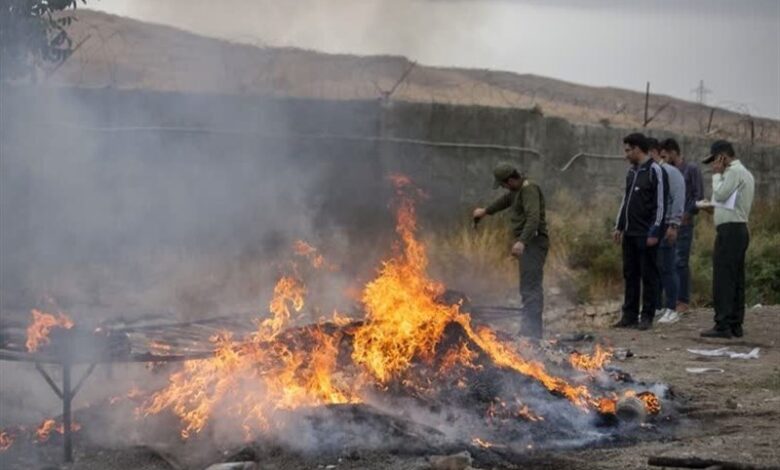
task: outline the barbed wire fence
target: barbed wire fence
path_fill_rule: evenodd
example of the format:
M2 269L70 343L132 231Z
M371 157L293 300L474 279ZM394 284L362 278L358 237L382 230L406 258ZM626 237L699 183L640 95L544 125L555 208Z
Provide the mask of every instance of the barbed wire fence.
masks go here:
M301 97L314 99L399 101L422 102L445 105L474 105L531 110L538 114L562 117L573 122L605 127L642 128L709 138L728 138L751 144L780 144L780 121L754 117L749 107L741 103L721 102L713 106L656 96L648 91L645 100L631 92L592 90L585 95L575 86L545 82L543 78L500 71L421 66L402 57L333 55L288 48L269 48L245 38L239 43L191 37L193 44L181 43L172 48L148 51L149 40L131 31L112 29L105 24L86 23L75 40L79 46L70 59L47 73L47 79L79 86L119 88L143 88L182 92L207 92Z

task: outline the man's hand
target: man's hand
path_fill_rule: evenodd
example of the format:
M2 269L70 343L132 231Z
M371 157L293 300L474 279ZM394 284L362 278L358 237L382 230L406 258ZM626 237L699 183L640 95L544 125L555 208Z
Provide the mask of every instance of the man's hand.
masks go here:
M716 160L712 162L712 170L714 173L718 173L722 174L725 170L727 166L724 155L720 155Z
M659 241L659 238L657 237L648 237L647 239L646 246L648 247L652 247L657 245Z
M523 252L524 252L525 246L522 241L517 241L513 246L511 250L511 254L516 257L518 257L522 256Z
M678 228L675 226L669 226L666 231L665 237L668 243L671 245L675 244L678 236Z
M619 230L615 230L613 233L612 237L615 244L619 244L622 242L623 232Z
M483 218L486 214L486 210L483 208L475 208L473 212L473 218L478 220L479 219Z
M683 214L682 221L682 225L689 225L692 221L692 217L690 213L686 212Z

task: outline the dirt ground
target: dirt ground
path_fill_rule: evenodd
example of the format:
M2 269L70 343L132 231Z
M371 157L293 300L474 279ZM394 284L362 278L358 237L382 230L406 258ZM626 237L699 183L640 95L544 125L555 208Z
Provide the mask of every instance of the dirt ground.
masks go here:
M780 464L780 311L780 307L756 307L749 310L746 317L745 336L740 339L701 339L698 332L710 326L712 310L693 311L675 325L658 325L650 331L599 329L592 332L596 342L603 342L617 348L629 348L634 355L616 364L636 379L669 384L682 408L680 421L671 434L661 440L642 440L624 445L530 454L526 462L514 466L481 464L479 468L570 469L609 469L648 468L647 461L650 456L696 457L765 465ZM302 469L430 469L427 456L403 456L375 453L327 457L310 457L288 455L283 452L272 452L262 456L258 468L263 470ZM85 442L76 451L77 462L69 466L58 466L58 449L47 449L52 455L24 468L61 468L84 470L107 470L130 469L165 470L178 467L141 448L118 450L90 448ZM725 346L742 353L760 347L760 357L756 359L707 358L687 352L688 348L714 349ZM722 373L693 374L685 370L692 367L722 368ZM15 464L3 465L0 460L0 468L22 468ZM588 349L590 342L584 342L581 349Z
M648 456L698 457L768 465L780 465L780 343L780 307L759 307L748 310L745 323L745 337L738 339L707 339L699 337L699 332L712 326L712 310L693 311L677 324L656 327L650 332L611 330L597 331L598 336L617 347L628 347L636 355L622 363L622 367L637 378L667 383L688 405L681 425L673 438L663 442L644 442L631 447L582 450L570 454L572 468L602 468L606 469L645 468ZM713 349L725 346L740 352L747 352L756 347L760 348L760 359L707 358L688 353L687 348ZM685 369L695 367L723 368L723 373L691 374Z

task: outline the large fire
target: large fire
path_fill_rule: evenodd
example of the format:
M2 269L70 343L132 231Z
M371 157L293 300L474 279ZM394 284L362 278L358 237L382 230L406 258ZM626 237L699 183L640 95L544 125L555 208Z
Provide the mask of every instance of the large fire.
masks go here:
M55 314L50 314L34 309L31 311L32 317L32 321L27 330L27 334L26 347L29 353L37 351L40 347L49 343L49 335L52 329L57 328L71 329L74 325L73 319L61 313Z
M451 375L458 377L447 383L454 387L466 387L468 378L448 372L455 370L480 371L486 360L494 367L514 372L542 386L555 395L566 398L582 413L614 413L617 395L601 396L589 390L587 382L572 383L548 370L542 362L528 357L489 328L474 326L469 315L461 311L460 305L446 305L437 300L446 291L443 285L427 276L428 260L425 247L416 237L416 217L411 182L406 177L394 177L398 198L396 230L399 240L392 256L383 262L376 277L365 285L360 296L365 318L355 322L335 312L333 318L303 327L295 327L296 316L305 306L306 287L296 275L282 276L276 285L269 307L272 316L260 322L250 337L237 340L228 332L213 338L215 354L212 358L185 363L179 371L172 374L166 387L153 394L139 409L147 416L167 410L181 418L183 438L202 431L217 415L234 417L247 438L277 425L277 411L332 404L357 403L369 400L374 392L400 388L418 397L437 392L436 379ZM511 405L499 400L490 405L490 413L508 419L542 422L545 418L525 405L518 394ZM599 370L609 359L609 352L599 347L592 356L579 355L570 360L575 368L590 371ZM308 245L299 242L294 251L320 266L325 263L318 252ZM651 413L657 413L661 404L649 391L639 395ZM461 333L456 344L445 344L453 327ZM423 364L432 374L420 373L417 364Z

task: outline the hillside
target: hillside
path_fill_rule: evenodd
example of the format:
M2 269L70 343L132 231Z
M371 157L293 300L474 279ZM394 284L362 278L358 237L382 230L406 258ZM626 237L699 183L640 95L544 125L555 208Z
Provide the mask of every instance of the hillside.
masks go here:
M412 63L404 57L335 55L297 49L256 47L200 36L173 28L81 9L74 13L78 19L71 28L71 35L79 46L71 58L59 68L44 73L49 84L91 87L143 88L168 91L274 95L334 99L377 99L392 92L391 99L398 100L524 108L538 107L544 115L561 117L577 123L618 127L642 127L644 115L644 94L620 89L591 87L533 75L487 70L433 67ZM738 140L773 144L780 143L780 121L758 118L716 108L710 125L710 108L663 95L651 95L649 115L657 114L648 127L693 135L705 134L709 125L710 135Z

